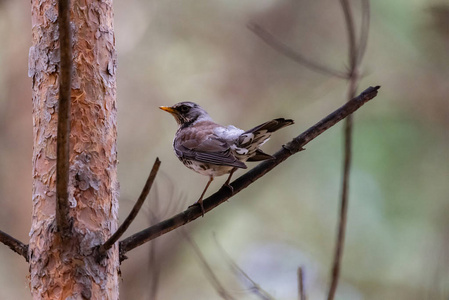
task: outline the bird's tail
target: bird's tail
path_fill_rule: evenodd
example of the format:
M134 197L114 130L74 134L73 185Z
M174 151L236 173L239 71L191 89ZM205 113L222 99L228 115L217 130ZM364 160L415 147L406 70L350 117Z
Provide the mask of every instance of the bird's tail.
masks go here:
M241 154L249 157L248 161L257 161L272 158L272 156L265 153L258 148L266 142L270 137L272 133L284 127L294 124L294 121L290 119L279 118L267 122L253 128L241 134L238 139L238 146L236 150L237 154Z

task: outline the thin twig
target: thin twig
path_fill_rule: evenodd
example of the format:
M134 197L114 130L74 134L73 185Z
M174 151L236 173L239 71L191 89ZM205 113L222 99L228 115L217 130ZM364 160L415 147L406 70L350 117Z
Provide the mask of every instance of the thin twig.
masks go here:
M250 282L249 290L250 290L258 297L263 300L274 300L275 298L262 288L246 273L245 273L223 248L216 238L214 234L214 239L216 244L222 255L228 262L228 263L236 274L242 275L246 280Z
M370 87L360 94L326 117L282 147L279 151L274 154L274 159L268 160L261 163L231 183L233 192L228 188L223 188L203 201L204 211L208 212L236 194L267 173L292 155L302 150L304 146L325 131L360 108L364 104L376 96L380 87ZM125 239L120 242L120 260L122 261L126 258L123 254L149 241L175 229L202 216L201 210L198 206L194 206L172 217L145 229Z
M362 2L362 17L361 26L360 39L358 44L357 55L357 63L359 64L363 59L364 55L366 51L368 40L370 24L370 1L368 0L361 0Z
M298 300L306 300L306 296L304 286L303 270L302 267L298 267L297 273L298 283Z
M125 220L122 224L117 230L104 244L100 246L99 251L99 255L104 255L112 246L121 237L131 224L137 215L141 208L151 189L153 183L158 171L159 167L161 163L157 157L148 178L140 195L133 208Z
M150 300L154 300L157 299L158 290L159 288L161 267L157 260L156 253L157 244L157 240L153 240L150 245L149 258L149 271L151 275L151 279L150 283L149 292L150 292L149 297Z
M337 239L335 247L332 270L331 281L327 299L332 300L334 299L339 280L346 228L348 205L349 185L352 156L352 150L353 120L351 115L344 121L344 155L343 170L341 192L340 208L338 226ZM355 33L355 29L352 11L348 0L340 0L341 6L343 11L348 37L348 56L350 68L349 73L349 78L348 99L352 99L355 95L359 78L358 73L358 56Z
M344 14L344 16L346 27L348 38L348 57L350 64L350 71L354 71L356 69L357 55L356 39L355 34L355 29L352 11L351 10L351 6L348 0L339 0ZM352 76L352 73L348 74Z
M328 294L328 300L333 300L334 298L338 283L340 273L345 237L347 218L349 186L349 178L351 165L352 149L352 118L346 118L344 125L344 159L341 192L340 207L336 242L334 254L331 278L331 281Z
M226 300L231 300L236 299L230 295L223 286L220 282L207 261L196 243L186 231L182 230L182 234L187 241L188 241L198 258L205 273L206 277L210 282L220 297Z
M10 248L12 250L25 258L27 262L29 261L28 254L28 245L26 245L20 241L16 239L2 231L0 231L0 242L4 244Z
M60 53L59 95L58 114L57 143L56 181L56 197L57 201L56 210L57 231L61 233L62 238L67 238L70 234L70 228L69 211L70 207L69 202L68 188L69 184L69 146L70 124L71 81L72 65L71 31L70 24L70 0L59 0L58 10Z
M157 240L150 241L149 258L148 262L149 268L148 273L150 274L149 291L149 300L156 300L159 288L161 267L160 261L157 258ZM157 184L153 187L156 195L155 200L153 204L153 210L148 213L149 224L150 226L160 221L158 217L160 214L160 200L161 198L159 194L158 186Z
M278 40L274 36L259 25L254 23L249 23L248 28L268 45L277 51L296 62L312 70L326 75L335 76L340 78L347 79L348 77L346 73L338 71L312 61L306 58L302 55L283 43Z

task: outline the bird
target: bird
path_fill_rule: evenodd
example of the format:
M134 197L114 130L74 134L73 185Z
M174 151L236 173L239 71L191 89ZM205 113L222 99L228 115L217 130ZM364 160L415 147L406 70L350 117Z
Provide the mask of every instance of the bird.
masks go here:
M274 158L273 156L263 152L259 147L263 145L270 137L273 132L295 123L292 119L278 118L261 124L249 130L245 131L232 125L224 126L215 123L209 115L202 107L195 103L186 101L178 103L172 106L160 106L159 108L173 115L177 123L178 127L174 137L173 144L174 151L179 160L188 168L198 173L210 177L199 199L192 206L199 205L203 216L205 212L203 205L203 198L209 186L215 177L230 174L223 186L230 188L232 193L233 190L229 183L234 172L238 169L247 169L246 161L260 161Z

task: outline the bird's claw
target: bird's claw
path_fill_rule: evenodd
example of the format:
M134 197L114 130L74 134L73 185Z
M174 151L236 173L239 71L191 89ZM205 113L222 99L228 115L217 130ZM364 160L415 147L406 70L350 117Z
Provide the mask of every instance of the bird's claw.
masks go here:
M201 208L202 217L204 217L205 212L203 204L203 202L198 201L189 206L187 207L189 208L193 207L198 206Z

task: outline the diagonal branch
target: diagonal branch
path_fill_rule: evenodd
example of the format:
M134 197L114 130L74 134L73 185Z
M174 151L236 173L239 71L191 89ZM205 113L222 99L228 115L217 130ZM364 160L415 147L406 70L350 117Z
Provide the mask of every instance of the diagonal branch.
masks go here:
M227 188L222 188L203 202L205 212L208 212L236 194L267 173L292 155L302 150L304 146L325 131L360 108L364 104L376 96L380 87L376 86L367 89L358 96L349 101L341 107L289 142L273 155L275 159L264 161L231 183L233 192ZM196 219L202 215L201 209L196 205L172 217L145 229L125 239L120 242L120 261L126 259L125 253L145 243L177 228Z
M133 208L125 220L122 224L117 230L104 244L99 247L99 254L100 256L104 255L125 232L129 227L137 215L141 208L150 191L155 178L159 169L161 162L157 157L148 178L140 195Z
M23 243L9 235L2 231L0 231L0 242L4 244L10 248L12 250L25 258L27 262L29 261L28 254L28 245L23 244Z
M71 80L72 66L71 32L70 27L70 0L60 0L58 6L59 18L58 16L59 24L60 60L58 118L57 141L56 185L56 216L57 228L63 238L68 237L70 233L69 208L70 208L68 191L69 179L69 145L70 123Z
M308 59L299 53L288 46L281 42L270 33L260 26L254 23L248 24L248 28L268 45L280 53L298 63L312 70L326 75L335 76L341 78L346 79L349 77L346 73L338 71L312 61Z

